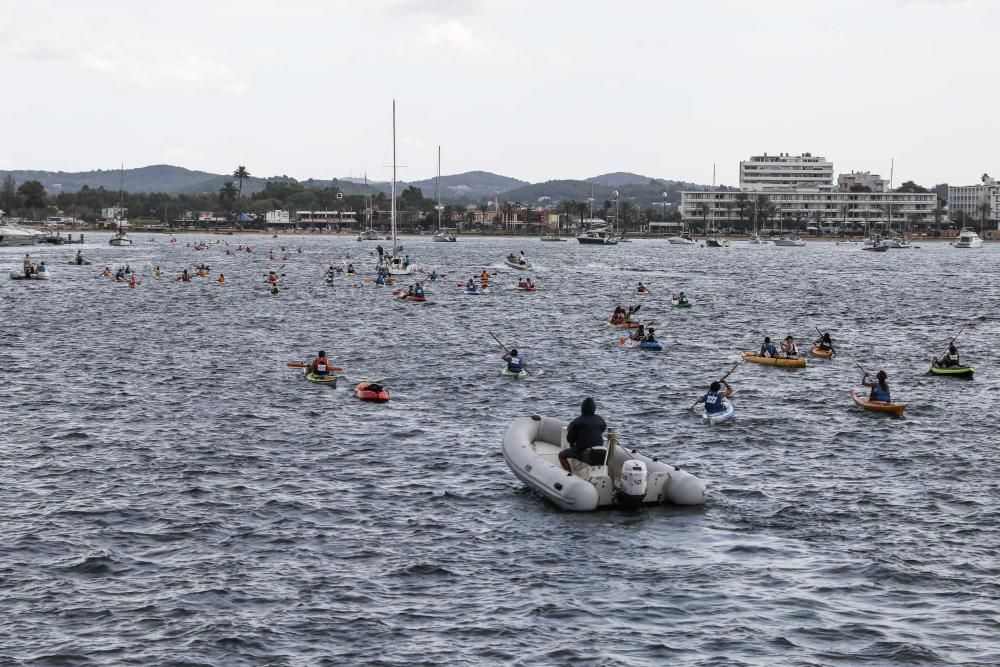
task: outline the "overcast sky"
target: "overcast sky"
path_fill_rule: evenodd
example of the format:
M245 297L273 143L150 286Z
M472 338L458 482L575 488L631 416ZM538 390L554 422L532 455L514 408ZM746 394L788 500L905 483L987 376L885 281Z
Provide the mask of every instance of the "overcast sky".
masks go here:
M363 174L384 180L391 162L391 99L397 98L399 178L413 180L434 175L437 144L442 146L444 174L479 169L533 181L585 177L616 170L709 184L715 162L720 185L738 183L738 162L751 154L806 151L832 159L836 171L873 170L888 177L890 158L895 158L895 182L973 184L984 171L1000 170L1000 75L996 31L1000 23L1000 3L989 0L581 0L198 0L0 0L0 61L4 64L0 169L84 170L165 163L225 174L244 163L252 174L326 178Z

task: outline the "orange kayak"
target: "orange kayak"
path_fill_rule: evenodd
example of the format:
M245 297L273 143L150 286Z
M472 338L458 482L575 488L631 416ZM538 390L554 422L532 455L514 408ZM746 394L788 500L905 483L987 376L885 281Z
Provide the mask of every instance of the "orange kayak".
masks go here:
M743 360L752 363L790 368L800 368L808 366L806 359L795 357L791 358L769 357L765 357L754 354L751 352L743 352L741 356Z
M896 417L902 417L905 409L905 404L899 403L890 403L870 400L863 393L851 390L850 393L855 404L868 411L878 412L890 414Z
M833 355L832 350L823 350L816 346L811 347L811 354L816 357L826 359L831 359Z

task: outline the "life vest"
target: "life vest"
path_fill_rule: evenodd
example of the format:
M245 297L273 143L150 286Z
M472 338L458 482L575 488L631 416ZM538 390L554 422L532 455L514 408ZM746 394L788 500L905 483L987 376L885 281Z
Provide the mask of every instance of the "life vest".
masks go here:
M320 375L324 375L328 373L328 366L327 361L324 357L323 359L317 358L314 362L314 373Z
M417 288L414 293L415 296L422 297L424 296L424 290L421 288Z
M722 394L721 392L708 391L704 396L705 411L711 414L723 412L725 411L725 406L723 405Z
M520 357L510 357L507 366L507 370L512 373L520 373L523 369L523 362Z
M792 357L798 355L797 346L793 343L787 346L786 355Z
M872 400L885 402L887 403L891 402L890 392L888 386L881 383L877 382L872 391Z
M821 340L819 344L819 349L824 350L828 350L832 349L831 343L828 342L824 340Z

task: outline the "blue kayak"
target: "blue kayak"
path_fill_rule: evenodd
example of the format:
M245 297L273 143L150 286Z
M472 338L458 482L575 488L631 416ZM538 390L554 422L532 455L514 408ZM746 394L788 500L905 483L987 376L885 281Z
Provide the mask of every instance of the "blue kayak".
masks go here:
M641 349L653 351L662 351L662 346L659 341L643 341L638 345Z

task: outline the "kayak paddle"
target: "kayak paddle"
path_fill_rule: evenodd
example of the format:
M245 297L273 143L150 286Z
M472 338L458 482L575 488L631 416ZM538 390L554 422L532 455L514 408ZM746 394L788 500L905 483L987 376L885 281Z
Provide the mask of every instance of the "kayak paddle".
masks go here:
M304 368L308 366L308 364L301 362L288 362L286 365L293 368ZM342 371L342 368L333 366L329 366L328 369L334 371Z
M730 376L736 369L739 366L743 363L742 358L740 361L736 362L732 368L719 379L720 383ZM700 396L693 405L688 408L689 412L695 409L695 408L701 400Z

